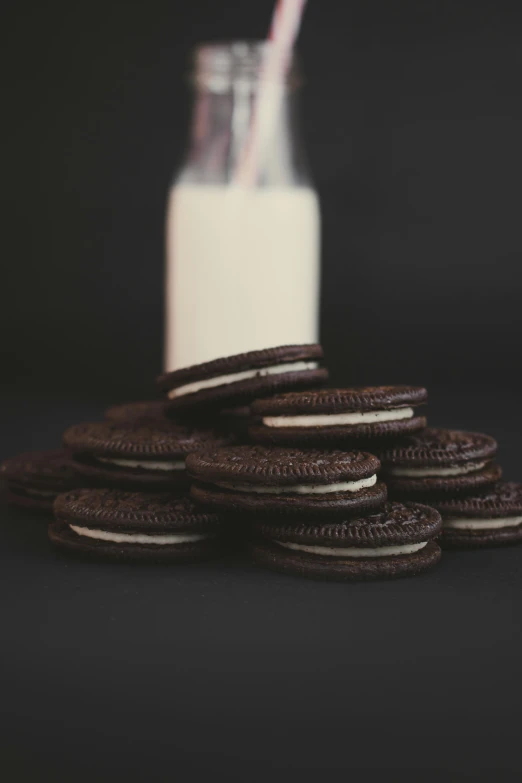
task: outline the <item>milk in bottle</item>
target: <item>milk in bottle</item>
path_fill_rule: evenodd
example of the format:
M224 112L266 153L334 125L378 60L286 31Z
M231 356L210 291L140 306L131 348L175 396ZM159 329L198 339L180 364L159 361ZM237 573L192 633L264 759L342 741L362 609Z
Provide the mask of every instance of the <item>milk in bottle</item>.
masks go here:
M238 353L282 345L314 342L318 341L320 220L318 199L309 179L298 131L295 107L297 83L295 68L290 69L272 134L263 151L255 184L249 188L235 183L234 172L249 132L261 65L268 45L239 43L200 47L196 53L196 98L188 158L171 187L167 216L165 370L171 370Z

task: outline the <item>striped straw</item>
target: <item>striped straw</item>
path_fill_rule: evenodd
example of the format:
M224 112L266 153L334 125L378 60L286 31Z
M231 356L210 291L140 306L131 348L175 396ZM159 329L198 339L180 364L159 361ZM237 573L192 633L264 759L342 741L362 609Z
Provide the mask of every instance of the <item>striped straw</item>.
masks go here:
M282 101L284 82L292 51L299 29L306 0L277 0L274 10L269 34L270 48L264 61L260 77L259 87L253 110L253 119L248 138L233 179L234 184L247 187L255 185L258 175L260 161L273 133Z

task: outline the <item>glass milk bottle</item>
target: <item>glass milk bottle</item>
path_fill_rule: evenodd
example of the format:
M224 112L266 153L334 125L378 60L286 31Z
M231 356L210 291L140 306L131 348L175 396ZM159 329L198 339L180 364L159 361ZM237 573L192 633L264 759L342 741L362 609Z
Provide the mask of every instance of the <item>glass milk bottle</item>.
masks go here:
M320 217L318 198L312 186L303 153L296 110L298 80L294 64L290 67L270 132L257 160L255 181L249 187L237 183L237 170L251 131L257 93L269 44L236 42L198 47L195 54L195 99L188 155L172 186L169 197L167 224L165 370L171 370L239 353L281 345L317 342L318 338Z

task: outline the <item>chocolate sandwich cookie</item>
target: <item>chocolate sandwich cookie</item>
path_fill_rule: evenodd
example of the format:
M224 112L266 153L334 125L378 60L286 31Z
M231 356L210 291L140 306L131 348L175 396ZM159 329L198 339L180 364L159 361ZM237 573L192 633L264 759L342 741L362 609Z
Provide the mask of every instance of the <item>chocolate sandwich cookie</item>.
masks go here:
M483 434L438 428L428 428L419 433L402 438L389 447L378 451L382 463L383 477L387 484L392 499L403 500L412 497L434 497L443 494L473 491L477 488L495 483L501 476L501 468L491 461L497 450L496 441L491 437Z
M254 514L271 514L328 515L357 513L380 506L386 499L386 487L376 479L380 461L371 454L360 452L321 451L275 448L265 448L261 446L239 446L227 448L203 450L187 457L187 471L196 481L191 488L191 496L198 502L213 509L231 512L248 512Z
M67 452L62 450L45 451L24 453L6 460L0 465L0 474L5 478L7 486L7 499L10 504L43 511L51 511L53 502L59 493L82 486L85 482Z
M174 413L196 409L218 409L244 405L259 397L267 396L281 390L297 389L320 385L328 378L327 370L319 366L324 353L320 345L308 345L286 346L256 351L220 359L170 372L158 377L158 387L169 397L168 410Z
M252 406L253 423L249 431L252 439L258 443L312 446L321 446L346 443L356 439L371 439L395 436L420 430L426 425L426 418L416 415L415 408L427 401L427 393L424 388L408 386L383 386L379 387L362 387L346 389L329 389L281 394L265 400L258 400Z
M197 509L188 496L133 492L104 489L82 489L57 496L54 506L55 519L49 526L49 538L54 545L71 553L105 559L162 562L179 562L199 560L218 553L223 523L217 514L203 512Z
M361 517L334 522L293 521L255 520L252 524L253 540L250 545L250 551L257 562L272 569L296 575L331 580L358 580L418 574L436 564L441 556L440 548L434 540L441 530L441 517L435 509L418 504L387 503L383 510Z
M105 419L111 421L119 423L124 422L143 421L161 419L164 417L165 409L165 400L146 400L119 404L109 407L105 412Z
M441 539L443 546L469 548L510 544L522 542L522 483L498 482L497 484L477 494L456 497L432 502L441 514L443 521L443 534Z
M165 419L163 420L120 423L106 421L72 426L64 433L63 442L71 450L78 470L97 486L154 491L168 491L188 486L188 477L185 467L186 456L192 451L224 445L233 441L233 437L216 431Z

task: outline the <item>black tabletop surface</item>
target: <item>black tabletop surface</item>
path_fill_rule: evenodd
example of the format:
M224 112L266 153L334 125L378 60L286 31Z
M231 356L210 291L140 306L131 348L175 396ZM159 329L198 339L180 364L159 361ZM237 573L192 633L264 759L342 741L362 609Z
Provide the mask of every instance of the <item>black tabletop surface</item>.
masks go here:
M240 781L336 779L351 773L352 780L479 781L520 780L522 547L445 553L439 568L418 578L350 585L318 583L262 571L239 557L220 563L177 567L98 564L65 559L48 546L45 518L2 506L0 529L1 620L0 667L0 776L4 781L187 781L217 776ZM514 393L449 391L432 395L432 423L490 432L501 441L500 459L508 479L522 479L518 456L521 417L518 397ZM29 448L53 447L65 425L101 416L102 406L88 403L16 398L3 400L1 458Z

